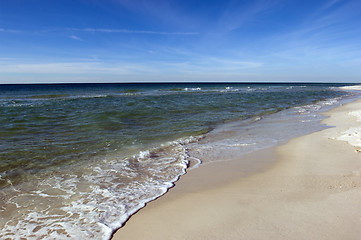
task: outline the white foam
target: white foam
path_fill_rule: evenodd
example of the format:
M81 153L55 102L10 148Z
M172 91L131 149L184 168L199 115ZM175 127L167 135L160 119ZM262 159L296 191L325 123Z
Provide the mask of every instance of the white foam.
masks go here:
M337 98L328 99L326 100L320 101L314 104L310 104L293 108L294 110L300 114L309 114L311 113L320 111L322 107L327 106L332 106L336 104L340 101L341 98L337 97Z
M88 166L82 166L78 169L72 169L72 174L65 172L56 172L52 175L42 180L27 184L17 193L9 188L6 194L13 195L5 203L5 207L12 205L17 207L18 214L4 214L5 209L0 210L4 216L15 215L16 219L0 219L0 226L2 230L0 234L0 239L6 238L17 239L23 238L30 239L38 239L44 236L48 239L109 239L113 231L122 226L127 219L141 208L148 202L154 200L167 192L171 188L181 175L185 174L189 163L186 144L197 141L202 137L190 137L181 139L163 144L160 147L141 152L131 158L120 159L110 155L110 160L103 160Z
M236 144L231 144L227 146L234 147L243 147L252 145L256 145L258 143L234 143Z
M198 168L202 163L202 160L198 159L200 158L193 157L189 157L189 159L192 159L196 161L197 163L193 165L190 169L191 170Z
M199 88L184 88L184 91L200 91L203 89Z
M340 87L340 89L347 90L361 90L361 85L355 85L353 86L348 86Z
M138 155L138 159L144 159L150 156L150 152L148 150L146 151L141 151Z

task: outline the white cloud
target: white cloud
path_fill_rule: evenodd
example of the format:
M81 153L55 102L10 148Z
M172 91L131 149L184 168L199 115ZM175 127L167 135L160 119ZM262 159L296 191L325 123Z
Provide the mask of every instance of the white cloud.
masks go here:
M158 63L158 68L169 72L184 73L204 74L217 73L228 74L235 73L239 73L248 71L252 71L263 66L263 63L259 62L249 61L241 61L236 59L220 58L203 56L198 58L181 62L172 62L170 63L166 62L162 62Z
M35 64L27 63L14 63L10 64L4 63L0 64L0 73L13 73L17 74L21 73L44 74L126 74L138 72L138 70L147 70L144 67L135 65L125 64L118 64L108 65L103 63L93 62L66 62L62 63L33 63Z
M253 21L273 7L278 4L277 0L256 0L252 1L250 5L246 4L241 1L230 1L226 9L219 20L217 25L218 29L217 30L221 33L232 31L240 27L244 24L248 22Z
M141 30L119 29L97 28L69 28L53 30L46 29L40 30L27 31L21 30L6 29L0 28L0 32L9 33L35 34L42 33L52 33L57 32L61 33L74 32L81 32L102 33L113 33L134 34L141 34L162 35L197 35L200 33L196 32L173 32L161 31ZM69 37L75 40L82 40L82 39L73 34L69 36Z
M16 30L10 29L8 29L0 28L0 32L9 33L24 33L25 31Z
M80 41L82 41L84 40L74 35L73 35L68 36L72 39Z
M215 59L211 59L214 63L219 64L221 65L219 66L226 66L230 68L238 69L255 68L261 67L264 64L260 62L246 61L242 61L231 59L217 58L213 58Z
M261 67L263 64L259 62L247 61L242 61L231 59L202 56L202 57L195 59L190 59L186 61L171 62L165 61L151 61L144 63L128 63L124 62L112 63L95 61L69 62L36 63L20 62L14 60L10 62L8 61L0 61L0 73L11 74L34 74L41 75L45 74L60 75L102 75L106 76L113 75L119 75L160 74L172 72L183 73L196 72L201 73L218 72L222 72L226 73L231 72L241 72L247 69L253 69Z
M196 35L200 33L196 32L169 32L157 31L139 30L119 29L113 29L95 28L86 28L82 29L71 29L77 31L92 32L111 33L119 33L138 34L146 34L165 35Z
M342 0L330 0L329 2L324 5L322 9L327 9L331 7L341 1Z

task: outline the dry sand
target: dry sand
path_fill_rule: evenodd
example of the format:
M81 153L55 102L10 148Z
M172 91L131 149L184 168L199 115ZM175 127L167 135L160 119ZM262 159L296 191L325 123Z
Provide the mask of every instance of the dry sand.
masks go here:
M347 142L336 139L349 129L361 124L351 112L361 109L361 99L328 112L329 118L323 122L334 127L294 139L282 146L254 153L235 161L230 161L214 163L192 170L178 181L175 188L171 189L166 195L150 203L131 218L124 227L117 231L113 238L117 240L148 239L166 240L177 239L258 239L361 239L361 153Z

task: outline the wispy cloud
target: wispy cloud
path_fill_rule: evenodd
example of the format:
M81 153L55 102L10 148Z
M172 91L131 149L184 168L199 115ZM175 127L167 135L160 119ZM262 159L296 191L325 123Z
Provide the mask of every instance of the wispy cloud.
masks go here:
M80 37L73 35L68 36L72 39L79 41L83 41L83 39L79 38Z
M0 62L0 73L15 74L39 74L84 75L98 74L113 75L123 75L132 74L134 75L146 73L146 74L170 72L186 73L193 72L201 73L218 72L238 72L247 69L252 69L261 67L264 65L260 62L248 61L241 61L233 59L203 56L198 58L191 59L184 61L149 61L141 63L113 62L90 61L74 62L31 63L27 62L18 62L17 60Z
M136 0L138 1L130 0L112 0L135 15L138 15L139 17L162 23L162 25L166 24L166 25L183 29L195 29L194 27L198 24L197 17L195 14L190 14L181 10L184 1L155 0L150 1L148 0ZM105 4L100 0L96 0L100 4Z
M25 31L20 30L8 29L0 28L0 34L1 32L6 33L25 33Z
M77 31L90 32L109 33L116 33L135 34L145 34L164 35L196 35L200 33L196 32L169 32L159 31L139 30L120 29L116 29L96 28L85 28L83 29L72 29L70 30Z
M0 34L1 32L8 33L15 33L30 34L49 33L47 34L56 33L81 32L100 33L112 33L135 34L140 34L161 35L197 35L200 33L198 32L178 32L162 31L142 30L122 29L100 28L75 28L53 29L31 30L22 30L6 29L0 28ZM69 36L69 37L75 40L83 40L77 36L73 34Z
M361 5L359 1L350 1L337 0L329 1L327 5L329 9L322 7L307 15L299 25L295 25L293 30L267 38L267 41L273 43L267 50L274 53L274 56L282 58L280 59L309 62L324 62L337 61L357 58L361 53L361 38L356 19L360 17L356 9L359 9Z
M205 63L208 65L213 65L218 66L218 69L227 70L231 69L236 70L247 69L254 68L258 68L263 66L263 63L259 62L251 61L242 61L233 59L223 58L211 58Z
M226 32L235 30L240 27L244 24L248 22L253 21L261 14L278 4L278 0L254 0L248 5L244 4L244 2L232 1L229 4L227 8L223 13L221 18L219 19L218 24L219 29L218 31L222 32L222 30Z
M190 59L185 61L171 62L158 62L157 64L159 69L166 70L174 73L174 72L183 74L186 73L206 74L215 73L222 73L226 74L235 73L240 73L255 69L261 68L264 64L260 62L250 61L240 61L235 59L212 57L203 56L195 59Z
M0 73L25 73L48 74L111 74L125 74L134 73L142 70L146 70L146 68L142 66L138 65L126 64L111 64L111 65L99 62L59 62L55 62L53 63L14 63L10 64L4 63L0 64Z
M330 8L336 4L342 1L340 0L330 0L329 2L324 5L322 9L326 9Z

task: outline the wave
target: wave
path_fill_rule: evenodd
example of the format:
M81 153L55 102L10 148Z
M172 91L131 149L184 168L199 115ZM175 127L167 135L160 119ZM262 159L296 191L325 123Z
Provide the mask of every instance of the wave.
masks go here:
M155 199L166 193L182 175L186 173L190 161L186 145L201 140L202 136L179 139L139 153L128 158L121 158L116 154L111 155L88 166L72 166L72 171L59 169L38 180L7 188L2 193L0 214L5 217L0 221L1 229L0 238L17 238L38 239L44 236L50 239L83 239L88 238L109 239L113 231L121 227L129 217L145 206L146 203ZM16 211L17 218L13 218Z

